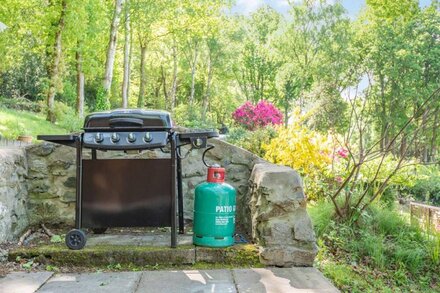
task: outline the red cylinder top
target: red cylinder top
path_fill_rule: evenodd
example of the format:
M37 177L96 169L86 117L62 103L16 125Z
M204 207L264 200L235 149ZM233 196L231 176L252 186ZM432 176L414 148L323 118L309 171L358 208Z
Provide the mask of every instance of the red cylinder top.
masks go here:
M220 167L216 167L210 166L212 167L208 167L208 171L207 180L208 182L219 183L224 183L225 179L225 169Z

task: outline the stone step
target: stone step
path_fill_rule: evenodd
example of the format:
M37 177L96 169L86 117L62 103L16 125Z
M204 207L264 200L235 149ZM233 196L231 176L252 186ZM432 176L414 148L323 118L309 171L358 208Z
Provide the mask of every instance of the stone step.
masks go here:
M9 261L15 261L18 257L22 259L35 259L36 262L60 266L97 267L106 267L118 264L122 266L132 265L140 267L157 266L168 266L181 265L196 266L202 264L220 264L226 266L233 266L244 267L259 266L258 250L256 246L249 244L241 244L226 248L214 248L198 247L191 245L180 245L176 248L160 246L118 245L104 245L100 244L87 246L81 250L71 250L61 243L54 245L45 245L33 247L23 247L14 249L9 252Z

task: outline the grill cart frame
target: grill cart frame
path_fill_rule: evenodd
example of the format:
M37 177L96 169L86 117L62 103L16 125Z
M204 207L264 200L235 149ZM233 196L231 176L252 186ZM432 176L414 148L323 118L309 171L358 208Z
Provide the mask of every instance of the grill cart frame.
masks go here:
M82 249L86 243L86 235L82 228L90 228L96 233L103 233L108 227L171 227L171 248L177 247L177 229L180 234L184 234L181 146L191 145L191 149L207 148L207 138L219 137L217 131L197 131L182 133L176 132L172 126L169 113L161 111L125 110L93 113L86 117L84 125L84 132L64 135L39 135L37 139L76 148L76 185L75 228L66 234L66 245L73 250ZM97 151L138 151L160 149L170 155L166 158L156 159L100 159L97 155ZM91 158L85 158L83 150L91 150ZM115 143L111 142L117 135L118 141ZM133 134L137 139L129 141ZM166 147L170 150L166 152L162 149Z

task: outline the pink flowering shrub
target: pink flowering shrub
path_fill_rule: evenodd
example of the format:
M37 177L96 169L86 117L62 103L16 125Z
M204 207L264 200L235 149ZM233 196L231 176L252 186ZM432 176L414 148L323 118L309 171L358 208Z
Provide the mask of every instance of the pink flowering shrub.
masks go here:
M283 115L272 103L262 100L255 105L248 101L239 107L233 112L232 116L235 122L244 127L250 130L254 130L257 128L263 127L269 124L278 125L283 123Z
M349 153L347 149L340 147L336 150L337 155L340 157L345 159L349 157L348 156Z

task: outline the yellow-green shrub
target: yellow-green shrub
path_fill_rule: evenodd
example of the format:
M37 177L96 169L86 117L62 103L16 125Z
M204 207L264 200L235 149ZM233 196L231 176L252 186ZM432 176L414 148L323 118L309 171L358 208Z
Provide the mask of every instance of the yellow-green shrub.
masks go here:
M331 145L327 137L307 128L301 124L301 121L296 121L287 127L277 127L277 136L270 141L271 142L262 146L265 152L264 158L271 162L288 166L298 171L303 177L306 187L306 191L309 198L314 199L320 196L323 196L327 188L327 184L326 171L331 163Z

